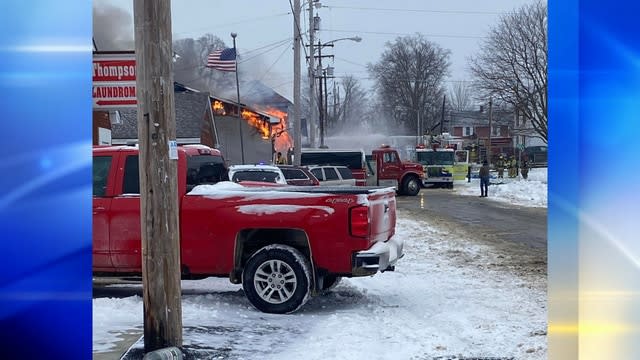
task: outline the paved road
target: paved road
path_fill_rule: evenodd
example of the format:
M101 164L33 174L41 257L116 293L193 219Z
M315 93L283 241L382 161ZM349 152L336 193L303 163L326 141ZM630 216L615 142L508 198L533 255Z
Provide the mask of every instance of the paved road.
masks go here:
M460 227L466 227L469 232L493 236L498 239L517 243L521 243L546 253L547 245L547 208L534 208L517 206L506 204L486 198L457 195L452 190L444 189L422 189L418 196L412 197L398 197L397 205L398 209L404 209L424 218L437 218L441 220L448 220Z

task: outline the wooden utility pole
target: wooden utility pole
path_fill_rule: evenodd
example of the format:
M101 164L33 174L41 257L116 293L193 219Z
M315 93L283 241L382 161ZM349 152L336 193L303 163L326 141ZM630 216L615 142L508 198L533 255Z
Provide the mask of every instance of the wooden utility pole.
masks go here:
M294 79L293 90L294 104L293 111L294 133L294 165L301 165L301 121L300 110L301 96L300 71L301 63L300 58L301 42L300 19L300 0L294 0L294 31Z
M317 110L315 88L315 51L314 47L315 23L313 8L315 4L315 1L308 1L309 9L308 7L309 23L309 50L310 52L308 62L309 90L309 100L310 107L307 122L309 125L308 140L309 138L310 147L314 148L316 145L315 135L317 130L316 125L316 116Z
M324 107L323 102L324 98L323 89L323 80L322 57L322 45L319 39L318 41L318 50L319 54L318 59L318 78L319 94L318 98L319 106L318 104L320 139L320 149L325 147L324 139L325 135L325 128ZM313 53L311 57L315 56Z
M144 310L144 351L148 352L167 347L182 347L182 324L180 274L180 249L178 217L177 163L176 132L172 67L173 61L170 0L134 0L135 43L137 74L137 112L139 144L140 201L142 248L143 302Z
M489 115L488 113L489 119L489 133L488 138L487 153L486 155L489 166L490 164L491 166L492 143L491 145L492 135L492 129L493 131L492 124L492 98L490 98L489 105Z
M444 129L443 131L443 127L445 119L445 111L446 97L446 93L443 97L442 109L440 127L440 133L442 136Z

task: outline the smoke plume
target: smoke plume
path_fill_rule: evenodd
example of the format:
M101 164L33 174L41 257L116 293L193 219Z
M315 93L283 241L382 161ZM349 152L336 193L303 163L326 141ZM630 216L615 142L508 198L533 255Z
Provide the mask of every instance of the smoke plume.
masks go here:
M94 3L93 12L93 35L97 50L102 51L134 50L134 32L132 15L124 9L109 4L99 3Z

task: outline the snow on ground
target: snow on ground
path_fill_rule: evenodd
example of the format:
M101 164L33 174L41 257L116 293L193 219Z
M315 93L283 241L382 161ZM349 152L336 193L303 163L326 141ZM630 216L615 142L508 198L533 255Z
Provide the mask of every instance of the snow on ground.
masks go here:
M527 181L520 176L516 178L508 178L506 170L504 179L493 178L490 180L489 193L488 199L517 205L533 207L547 207L547 168L535 168L530 170ZM467 195L480 196L480 180L476 178L468 182L466 180L455 181L454 187L454 191L462 195Z
M345 279L329 294L313 298L299 311L290 315L263 314L254 309L245 297L239 285L230 284L227 279L209 279L197 281L183 281L183 326L185 330L184 346L203 346L217 348L219 359L431 359L435 357L513 357L520 360L547 359L546 331L546 278L542 273L532 281L492 267L499 257L488 245L476 244L471 236L463 237L432 226L422 220L412 220L408 212L398 211L397 235L405 240L405 257L399 261L395 272L387 272L370 277ZM93 300L93 334L94 354L112 349L123 334L142 330L142 299L138 296L117 299L101 298Z

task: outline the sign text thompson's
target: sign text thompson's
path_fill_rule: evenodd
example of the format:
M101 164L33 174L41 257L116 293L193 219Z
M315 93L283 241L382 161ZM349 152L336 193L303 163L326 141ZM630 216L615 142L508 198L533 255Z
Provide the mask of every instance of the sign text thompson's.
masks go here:
M93 66L92 70L93 80L93 107L99 109L112 109L132 107L136 107L137 103L136 98L136 72L135 55L133 52L119 53L95 53L93 59Z

